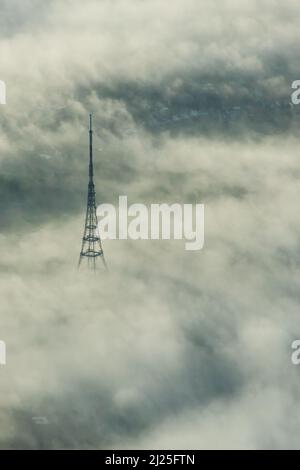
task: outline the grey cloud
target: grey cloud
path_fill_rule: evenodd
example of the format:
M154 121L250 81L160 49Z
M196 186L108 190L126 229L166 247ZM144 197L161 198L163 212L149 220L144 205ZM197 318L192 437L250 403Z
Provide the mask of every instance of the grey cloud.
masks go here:
M2 263L11 269L2 272L2 318L1 333L6 339L11 358L2 375L3 393L1 397L2 420L9 425L2 429L1 447L8 448L91 448L139 446L196 447L275 447L297 446L293 434L298 420L290 415L298 389L296 372L290 362L290 343L294 338L297 321L297 262L291 265L279 251L289 257L294 252L299 236L294 199L295 181L287 175L288 182L274 195L284 168L297 168L296 138L282 144L277 140L249 145L185 139L176 142L168 140L163 144L167 159L160 158L161 149L154 149L148 144L148 159L159 174L182 171L188 167L189 172L178 196L185 197L187 189L197 191L201 185L205 194L213 180L215 186L240 184L247 192L243 198L223 190L210 196L206 206L206 244L204 250L191 258L180 242L105 242L105 251L110 264L110 274L100 273L95 279L75 271L82 225L82 216L61 225L56 220L31 234L3 236L1 241ZM155 194L153 174L146 172L142 181L134 181L129 195ZM238 437L234 429L229 435L224 428L225 419L241 427L242 435ZM253 407L257 398L265 413L247 413L248 406ZM31 419L36 416L46 416L49 423L41 427ZM176 416L184 432L180 438L176 432ZM285 431L282 436L272 424L275 419ZM266 407L263 400L269 401L271 397L279 402ZM279 158L285 148L290 149L285 161ZM261 418L266 432L265 437L261 435ZM15 251L6 249L11 243ZM170 201L173 195L168 187Z
M8 363L1 371L0 418L0 448L103 448L144 447L297 448L298 419L295 410L299 392L298 369L290 364L290 344L298 334L299 275L298 170L299 153L298 110L289 106L290 83L298 78L299 50L298 5L292 0L280 5L274 1L181 1L82 1L0 2L1 16L0 54L2 79L7 82L8 104L0 108L1 313L0 338L7 341ZM205 248L197 254L186 253L182 242L104 242L110 273L93 278L76 270L86 196L87 150L86 120L88 111L94 111L96 187L98 202L117 202L118 195L127 193L129 202L203 202L206 207ZM33 418L46 416L47 424L39 426Z

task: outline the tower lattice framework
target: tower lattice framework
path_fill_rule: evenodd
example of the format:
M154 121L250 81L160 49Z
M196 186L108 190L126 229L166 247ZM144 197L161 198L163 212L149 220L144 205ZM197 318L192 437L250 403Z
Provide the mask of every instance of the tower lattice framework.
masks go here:
M96 196L94 183L93 179L94 175L93 162L93 137L92 116L90 113L89 138L89 178L88 189L87 206L84 231L78 267L82 264L83 259L87 259L88 266L92 269L96 271L96 261L101 258L105 268L107 268L98 227L98 223L96 211Z

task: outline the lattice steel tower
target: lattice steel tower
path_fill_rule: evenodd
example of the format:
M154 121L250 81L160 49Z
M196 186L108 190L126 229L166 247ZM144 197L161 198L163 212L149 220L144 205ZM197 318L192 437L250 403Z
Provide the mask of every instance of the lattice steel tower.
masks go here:
M78 267L80 266L83 259L86 258L88 265L91 269L96 270L96 261L101 258L106 269L107 267L104 256L100 235L98 229L98 223L96 211L96 206L95 189L93 179L93 137L92 118L92 114L90 114L89 139L89 176L88 191L87 206L84 232Z

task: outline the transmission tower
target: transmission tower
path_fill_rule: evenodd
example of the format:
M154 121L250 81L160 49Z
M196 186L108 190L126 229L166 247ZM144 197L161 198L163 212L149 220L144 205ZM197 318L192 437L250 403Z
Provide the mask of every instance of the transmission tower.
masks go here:
M89 177L88 190L87 205L85 223L84 232L78 266L78 268L81 264L83 259L86 258L87 262L89 268L96 270L96 262L98 258L101 258L105 268L108 269L105 260L100 236L98 228L98 223L96 211L96 204L95 189L93 179L93 137L92 118L92 114L90 114L89 131Z

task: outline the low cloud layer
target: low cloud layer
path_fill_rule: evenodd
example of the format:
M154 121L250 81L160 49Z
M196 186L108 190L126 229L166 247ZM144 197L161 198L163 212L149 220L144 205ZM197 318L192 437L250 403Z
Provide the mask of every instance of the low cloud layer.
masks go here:
M5 448L201 447L298 447L294 433L299 423L294 412L299 385L297 369L290 361L290 344L297 334L299 268L297 260L299 229L294 201L299 187L293 171L297 169L297 148L294 139L284 145L276 140L247 147L203 140L178 142L172 152L173 141L144 155L155 167L171 200L168 179L181 178L182 182L178 198L206 202L206 244L202 251L192 254L185 251L183 242L151 241L106 241L104 247L110 270L91 277L89 273L75 271L83 217L58 224L55 220L42 228L22 235L8 234L1 238L2 266L1 295L2 299L1 334L7 340L8 364L2 369L1 422L6 423L1 429L1 445ZM144 177L142 193L137 180L131 187L133 196L146 200L145 194L156 194L161 180L154 182L152 177ZM168 155L172 155L174 168L165 175ZM34 417L47 417L47 425L36 424ZM227 171L220 175L218 164L226 165ZM190 171L183 177L189 154ZM232 433L227 433L228 422L233 423ZM221 191L209 191L211 183ZM167 156L164 162L159 156L161 152Z

